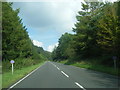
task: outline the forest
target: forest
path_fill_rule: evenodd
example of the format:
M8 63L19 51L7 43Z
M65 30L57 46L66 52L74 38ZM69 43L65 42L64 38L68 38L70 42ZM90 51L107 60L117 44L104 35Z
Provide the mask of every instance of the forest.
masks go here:
M26 75L42 65L45 61L53 61L66 64L68 65L72 65L77 66L81 68L85 68L103 72L114 75L118 75L118 73L120 77L120 72L118 72L120 69L120 16L120 1L118 2L87 2L81 3L82 7L80 11L76 14L76 20L77 20L72 29L73 34L67 32L61 35L61 36L58 41L58 46L56 46L52 52L45 51L42 47L38 47L34 45L27 31L27 27L23 24L22 20L19 16L20 9L18 9L14 10L12 7L13 3L3 2L2 1L2 6L0 6L0 10L2 7L2 11L0 17L0 24L2 23L0 34L3 37L0 40L2 44L0 42L0 56L2 63L2 72L0 72L0 81L2 81L2 86L3 88L7 88ZM14 72L13 74L13 69L11 63L10 64L11 59L15 61L14 68ZM48 69L50 65L49 64L46 70L51 70L49 69ZM2 49L1 51L1 47L2 45ZM12 71L11 73L11 69L12 67ZM53 72L52 75L54 74ZM0 88L1 90L1 85Z
M52 57L54 61L61 61L68 60L68 62L80 62L82 59L82 61L97 62L96 64L101 65L112 67L114 67L114 63L113 58L114 56L116 58L116 62L117 66L115 66L120 68L120 31L120 1L118 2L113 2L115 3L107 2L89 2L81 3L82 5L82 10L77 13L76 17L77 21L72 29L74 33L75 34L66 33L62 35L59 39L59 43L57 48L56 46L54 50L52 53Z
M15 67L16 69L20 69L20 68L40 63L41 61L50 59L50 52L44 51L42 47L38 47L33 45L32 41L29 37L26 26L23 25L22 20L18 15L20 10L20 9L13 10L12 7L12 3L3 2L2 5L2 61L3 69L3 73L10 70L11 68L10 60L15 60Z
M18 15L20 10L20 9L13 10L11 5L14 3L9 3L5 2L2 5L2 52L3 72L9 71L11 67L9 63L11 59L12 60L15 60L16 64L16 68L20 68L36 64L44 60L62 61L67 60L69 61L67 62L79 62L82 60L92 62L94 61L98 63L95 64L105 65L106 66L113 67L114 61L113 62L113 57L117 57L116 61L117 67L119 67L120 69L120 64L119 60L120 56L120 27L120 2L113 2L115 3L107 2L89 2L81 3L82 5L82 10L77 13L76 17L77 21L72 29L74 33L74 34L67 33L67 32L60 37L58 42L59 42L58 46L53 49L52 55L49 51L44 51L42 47L38 47L33 45L32 41L29 37L26 26L23 25L22 20Z

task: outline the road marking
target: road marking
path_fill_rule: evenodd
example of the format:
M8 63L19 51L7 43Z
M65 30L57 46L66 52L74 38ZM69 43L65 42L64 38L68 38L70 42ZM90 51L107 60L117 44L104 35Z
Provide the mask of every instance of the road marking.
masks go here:
M39 67L28 74L17 82L7 89L8 90L9 90L15 86L22 81L33 73L41 67L43 66L43 65ZM45 63L44 66L46 63L45 61Z
M56 67L56 65L54 63L53 65Z
M54 65L55 67L57 66L55 65Z
M60 72L62 73L67 77L69 77L67 74L62 71Z
M86 90L84 87L79 84L80 83L75 82L75 84L84 90Z
M50 62L51 64L55 66L59 71L61 69L59 68L54 64Z
M60 70L58 67L56 68L59 70Z
M58 67L56 65L50 62L53 66Z
M52 63L50 64L55 65L51 62L48 63Z

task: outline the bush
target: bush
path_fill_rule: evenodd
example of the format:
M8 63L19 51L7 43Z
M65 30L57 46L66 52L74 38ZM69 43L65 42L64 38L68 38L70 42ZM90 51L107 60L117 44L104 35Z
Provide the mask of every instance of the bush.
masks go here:
M13 60L15 61L14 66L15 71L17 69L22 69L20 68L31 66L39 63L43 60L34 60L30 58L26 58L22 59L23 58L19 59L21 58ZM11 66L12 66L10 62L11 61L5 60L7 61L3 61L2 64L3 67L2 70L3 73L11 70Z

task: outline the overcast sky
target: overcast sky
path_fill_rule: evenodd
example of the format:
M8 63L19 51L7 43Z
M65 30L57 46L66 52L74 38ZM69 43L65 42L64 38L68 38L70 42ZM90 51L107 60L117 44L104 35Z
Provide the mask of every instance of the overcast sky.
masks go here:
M81 10L81 0L70 0L72 1L67 2L69 1L56 2L58 1L46 2L14 2L13 4L13 8L15 9L20 8L20 12L19 15L22 20L23 23L27 28L28 33L30 37L33 41L35 45L43 47L45 50L52 51L54 47L54 46L58 44L58 40L62 34L66 32L73 33L72 31L72 27L74 27L74 23L76 22L76 18L75 18L78 11Z
M42 47L46 50L51 52L56 44L57 46L58 44L58 40L62 34L64 34L66 32L73 33L72 30L72 26L73 28L76 21L76 18L77 12L81 10L81 2L83 2L83 0L50 0L46 0L39 2L33 2L33 0L30 1L32 2L14 2L13 4L13 8L15 9L20 8L20 12L19 15L22 20L23 23L27 28L28 33L31 39L35 45Z

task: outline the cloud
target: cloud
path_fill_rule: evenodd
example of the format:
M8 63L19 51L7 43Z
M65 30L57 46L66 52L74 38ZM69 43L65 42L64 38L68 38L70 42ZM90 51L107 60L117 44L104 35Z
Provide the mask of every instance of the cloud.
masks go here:
M35 46L42 47L43 45L43 43L36 40L32 40L32 41Z
M32 0L30 0L34 2L13 2L13 9L21 8L20 9L19 17L23 19L22 20L23 24L29 29L27 29L28 33L29 34L31 39L36 41L36 40L40 41L44 43L44 45L37 42L35 42L35 45L42 46L43 46L44 50L53 51L53 49L55 45L54 42L55 44L63 33L67 32L71 33L72 31L72 27L74 27L74 23L76 22L76 16L77 12L81 10L81 0L52 0L51 2L51 0L43 2L35 2Z
M23 17L23 21L25 25L29 27L36 28L35 30L37 30L41 32L41 31L56 30L63 33L63 32L72 30L72 26L73 27L76 20L75 18L77 13L81 8L81 0L70 0L72 1L67 0L63 1L64 0L60 0L61 2L57 1L59 2L53 0L52 2L14 2L13 7L16 8L20 8L20 14L19 14L22 19Z
M52 52L53 51L55 46L57 47L58 45L58 43L57 43L53 45L49 45L47 51Z
M13 9L15 9L20 8L20 12L19 15L22 20L22 23L27 27L27 31L31 39L32 40L33 40L34 45L39 46L44 48L44 50L53 51L55 44L58 40L62 34L66 32L73 33L72 30L73 27L76 22L76 16L81 9L81 2L85 1L83 0L7 0L13 2ZM110 0L112 1L114 0ZM43 44L44 42L44 46ZM36 41L37 40L39 41ZM39 42L40 41L42 42Z

